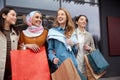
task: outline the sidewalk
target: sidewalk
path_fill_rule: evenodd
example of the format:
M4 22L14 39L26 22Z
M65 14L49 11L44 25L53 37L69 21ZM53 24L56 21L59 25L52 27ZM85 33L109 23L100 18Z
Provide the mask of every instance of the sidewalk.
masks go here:
M120 80L120 76L116 77L113 77L101 78L98 80Z

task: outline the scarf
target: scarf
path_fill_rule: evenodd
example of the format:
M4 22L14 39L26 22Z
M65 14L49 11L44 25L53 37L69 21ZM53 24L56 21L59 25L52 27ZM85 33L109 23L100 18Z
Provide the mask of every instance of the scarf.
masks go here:
M50 29L48 33L47 40L51 39L55 39L63 43L64 43L64 44L68 51L69 49L71 51L72 50L70 44L69 46L66 42L66 38L63 34L59 32L54 29Z

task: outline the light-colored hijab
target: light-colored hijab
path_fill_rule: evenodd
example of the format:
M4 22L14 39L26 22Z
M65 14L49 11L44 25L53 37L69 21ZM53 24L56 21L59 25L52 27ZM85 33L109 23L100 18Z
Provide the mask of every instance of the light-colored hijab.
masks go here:
M42 25L42 21L41 24L38 26L36 26L32 25L32 19L35 13L39 13L42 14L38 11L33 11L29 13L26 17L26 22L28 26L29 27L25 30L23 30L24 35L28 36L29 37L36 37L42 34L44 30L43 26Z

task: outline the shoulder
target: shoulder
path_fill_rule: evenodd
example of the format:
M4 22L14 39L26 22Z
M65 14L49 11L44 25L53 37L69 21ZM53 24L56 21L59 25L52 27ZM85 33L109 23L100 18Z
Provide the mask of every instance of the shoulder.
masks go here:
M77 35L75 34L77 34L77 29L74 29L73 34Z
M3 35L2 31L0 31L0 37L4 37L4 33Z
M23 31L21 31L20 36L24 35Z
M72 36L77 36L77 29L75 29L72 34Z
M19 39L20 33L19 31L15 31L13 28L10 33L10 35L13 39L13 37L18 37Z
M58 31L58 28L56 27L54 28L49 29L49 32Z
M44 29L43 33L48 34L48 30L46 29Z
M0 35L3 34L2 31L0 31Z
M48 32L48 29L46 28L44 28L44 31Z
M92 34L90 32L86 31L86 35L92 36Z
M57 30L59 28L57 27L53 27L55 28L51 28L50 30Z
M43 27L45 28L43 29L48 31L49 29L47 27Z
M92 39L93 37L93 35L89 32L87 30L86 34L86 38L87 37Z
M27 37L22 30L20 33L20 38L25 37Z

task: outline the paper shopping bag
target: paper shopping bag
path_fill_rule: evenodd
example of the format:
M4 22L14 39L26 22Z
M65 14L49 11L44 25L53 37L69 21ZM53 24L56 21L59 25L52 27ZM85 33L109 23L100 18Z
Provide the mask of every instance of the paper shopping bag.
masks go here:
M88 78L88 80L96 80L103 76L106 72L107 71L104 71L99 74L94 73L93 69L90 64L86 53L84 56L84 57L86 69L86 74Z
M89 54L87 56L90 64L92 68L95 73L99 74L104 71L109 67L109 63L107 61L103 56L99 50L100 49L97 49L95 50Z
M15 50L11 51L11 58L12 74L12 80L50 80L50 73L48 65L48 62L46 54L45 47L41 47L43 48L39 48L41 49L40 52L36 53L32 52L34 51L28 50Z
M67 58L60 66L55 72L51 74L52 78L52 80L81 80L81 79L73 63L70 58Z

